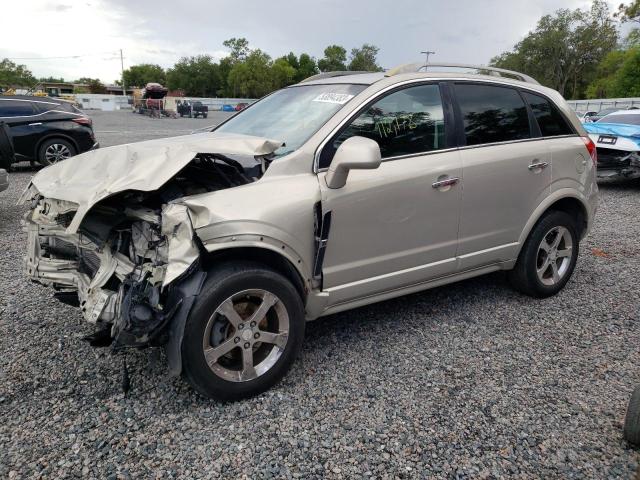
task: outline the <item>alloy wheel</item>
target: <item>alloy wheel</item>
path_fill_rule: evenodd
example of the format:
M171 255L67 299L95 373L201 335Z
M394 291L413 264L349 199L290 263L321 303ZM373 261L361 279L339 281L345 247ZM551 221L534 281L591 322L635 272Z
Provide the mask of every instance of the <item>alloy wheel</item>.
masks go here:
M62 160L68 159L71 155L70 149L66 145L57 143L53 143L46 148L45 153L45 157L46 161L50 164L54 164Z
M560 226L556 226L549 230L544 236L538 248L537 256L536 269L538 278L544 285L551 286L556 284L562 280L569 270L572 258L573 242L571 234L567 228Z
M227 381L243 382L255 379L270 370L281 356L287 344L289 332L289 317L284 304L275 294L262 289L252 289L239 292L228 298L218 306L207 322L203 338L203 351L206 362L213 373Z

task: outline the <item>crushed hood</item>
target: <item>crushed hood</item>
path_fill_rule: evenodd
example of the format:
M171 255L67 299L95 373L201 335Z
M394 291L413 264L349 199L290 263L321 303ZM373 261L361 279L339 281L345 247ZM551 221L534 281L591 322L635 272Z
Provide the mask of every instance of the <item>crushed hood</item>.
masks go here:
M67 230L68 233L75 233L87 212L98 202L116 193L128 190L145 191L157 190L174 176L183 168L199 153L253 156L265 156L271 154L283 145L283 142L259 137L235 134L217 133L213 132L154 140L103 148L81 154L44 169L35 175L30 183L43 197L72 202L79 206L77 212Z

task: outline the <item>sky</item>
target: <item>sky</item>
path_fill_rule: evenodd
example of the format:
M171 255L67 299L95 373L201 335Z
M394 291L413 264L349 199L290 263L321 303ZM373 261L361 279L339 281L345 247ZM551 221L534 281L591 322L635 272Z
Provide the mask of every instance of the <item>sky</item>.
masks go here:
M367 42L379 47L379 64L385 68L425 59L419 52L427 50L435 51L432 61L485 64L494 56L509 49L534 27L539 18L560 8L584 8L591 4L588 0L312 0L4 0L2 7L3 24L0 30L0 59L7 57L20 64L26 64L36 77L53 76L71 80L82 77L100 78L106 84L120 78L120 49L124 50L124 68L140 63L156 63L167 68L184 56L209 54L218 59L227 55L222 41L232 37L246 37L253 48L259 48L276 58L291 51L321 58L326 45L339 44L350 50ZM621 0L610 1L612 11Z

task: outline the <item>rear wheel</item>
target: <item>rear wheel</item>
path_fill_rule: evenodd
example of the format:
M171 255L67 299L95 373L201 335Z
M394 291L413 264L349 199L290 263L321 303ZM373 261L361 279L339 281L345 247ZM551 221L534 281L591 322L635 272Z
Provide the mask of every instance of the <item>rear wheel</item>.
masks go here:
M577 260L579 249L579 242L574 219L565 212L557 211L550 211L534 227L523 247L515 267L509 274L509 278L513 287L519 291L530 296L542 298L554 295L564 287L572 275Z
M207 113L203 113L203 118L206 119L208 115Z
M39 149L38 158L39 162L45 166L52 165L68 158L76 154L76 149L69 141L57 138L53 138L44 141Z
M248 263L226 264L211 271L187 321L182 347L183 368L185 376L197 391L205 396L222 400L235 400L255 395L273 386L286 374L300 350L304 335L304 312L301 298L293 285L281 275L258 264Z

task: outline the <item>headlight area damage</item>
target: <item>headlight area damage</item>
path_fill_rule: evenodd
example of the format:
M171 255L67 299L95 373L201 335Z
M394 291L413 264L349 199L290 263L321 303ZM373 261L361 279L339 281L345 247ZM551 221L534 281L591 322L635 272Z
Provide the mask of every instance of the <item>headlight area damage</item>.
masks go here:
M198 260L203 249L193 229L189 208L180 202L183 197L244 185L260 178L267 169L273 152L281 146L281 142L245 136L217 137L206 133L207 138L158 141L108 148L75 157L38 173L23 195L22 202L31 205L24 222L28 237L26 273L34 281L53 288L60 300L79 306L85 319L98 325L101 333L93 338L96 344L126 347L158 346L167 343L172 333L171 323L175 317L186 318L205 276L200 270ZM151 160L145 153L153 152Z

